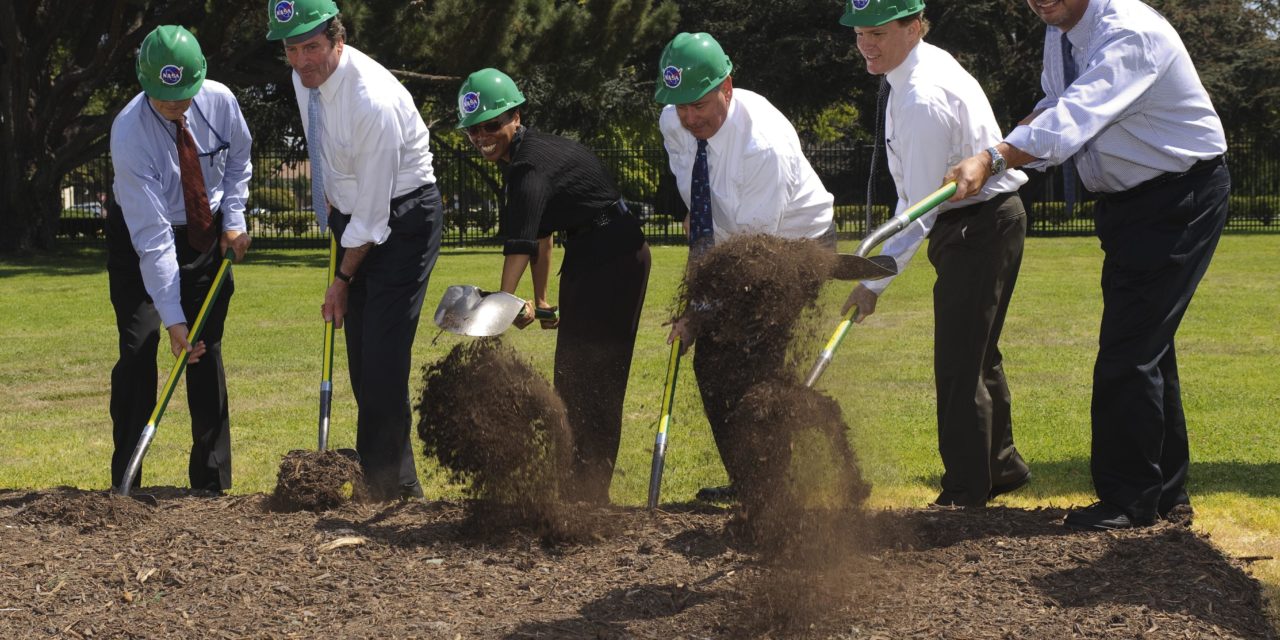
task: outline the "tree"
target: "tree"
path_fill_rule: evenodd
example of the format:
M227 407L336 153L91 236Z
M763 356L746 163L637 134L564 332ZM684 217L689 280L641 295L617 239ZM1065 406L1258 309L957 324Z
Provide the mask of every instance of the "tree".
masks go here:
M106 150L111 122L121 106L138 90L134 69L134 53L146 34L159 24L184 24L198 32L213 76L230 84L260 78L265 65L253 63L258 50L242 30L262 11L257 1L203 3L192 0L173 0L164 2L49 0L0 2L0 149L4 149L0 162L0 251L51 248L59 214L58 188L62 177ZM260 19L253 21L258 40L263 29Z

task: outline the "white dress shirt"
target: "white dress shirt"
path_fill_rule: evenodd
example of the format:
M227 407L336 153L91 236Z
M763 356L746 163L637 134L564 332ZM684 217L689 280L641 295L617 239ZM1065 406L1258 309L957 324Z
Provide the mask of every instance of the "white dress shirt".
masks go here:
M342 245L349 249L369 243L382 244L389 236L390 200L435 181L429 144L429 132L409 93L397 79L381 65L345 42L337 69L319 88L321 94L325 193L330 204L352 218L343 232ZM303 124L309 121L309 91L295 71L292 76Z
M1079 177L1090 191L1107 193L1126 190L1166 172L1183 172L1198 160L1213 158L1227 151L1224 130L1180 37L1163 16L1138 0L1091 0L1079 22L1068 32L1079 77L1065 89L1060 28L1047 27L1043 58L1042 85L1045 95L1035 108L1044 111L1028 125L1016 127L1005 141L1040 160L1026 165L1035 169L1060 164L1074 156Z
M833 219L833 197L824 187L804 155L795 129L785 117L763 97L750 91L734 88L725 123L708 141L708 166L710 181L712 217L715 242L722 242L736 234L761 233L796 239L817 239L830 229ZM690 204L691 174L697 151L697 139L681 125L674 105L667 105L660 116L660 126L679 192L686 205Z
M186 322L180 300L180 279L172 227L188 223L176 145L177 125L158 115L144 93L138 93L114 119L109 138L114 175L113 191L129 231L132 245L139 256L142 281L165 327ZM251 135L234 95L226 86L206 78L185 114L186 124L194 140L211 212L222 212L222 230L246 231L244 212L252 170L250 157Z
M901 213L939 189L949 167L1000 142L1003 136L986 95L976 80L947 52L922 40L908 54L902 63L886 74L891 90L885 116L885 138L889 169L895 183L898 199L895 213ZM904 270L927 236L940 212L987 201L998 194L1014 192L1027 181L1026 175L1019 170L1009 170L989 179L975 196L956 202L946 202L919 218L902 231L885 241L880 254L895 257L900 272ZM893 278L863 282L873 292L881 294Z

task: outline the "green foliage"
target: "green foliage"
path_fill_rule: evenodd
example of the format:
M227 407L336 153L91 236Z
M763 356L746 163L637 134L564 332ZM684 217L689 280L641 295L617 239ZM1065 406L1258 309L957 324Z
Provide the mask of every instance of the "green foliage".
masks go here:
M272 212L277 212L287 210L297 206L290 192L275 188L263 186L250 189L249 199L247 209L262 209Z
M830 105L812 117L803 119L796 123L797 128L808 132L808 138L816 144L827 145L842 143L852 138L861 137L862 132L858 124L861 113L856 106L848 102L838 102Z

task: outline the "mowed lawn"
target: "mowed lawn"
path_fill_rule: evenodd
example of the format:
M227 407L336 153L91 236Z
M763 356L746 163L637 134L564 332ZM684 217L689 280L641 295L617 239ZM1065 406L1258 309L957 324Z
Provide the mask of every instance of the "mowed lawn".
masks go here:
M1177 347L1193 456L1190 489L1196 512L1195 524L1232 555L1280 557L1280 297L1280 235L1226 235L1179 332ZM115 359L116 338L102 251L82 249L0 263L0 488L38 488L66 485L98 490L108 487L112 444L108 406L110 371ZM1033 483L1000 503L1018 507L1083 505L1091 502L1089 412L1091 375L1101 304L1098 282L1102 256L1094 238L1030 239L1002 343L1014 399L1015 440L1034 471ZM319 314L327 256L318 250L255 250L235 269L236 287L224 343L232 416L236 494L272 490L279 460L289 449L314 448L323 327ZM820 386L840 402L877 507L921 507L936 494L941 467L936 451L932 362L931 268L922 254L881 299L878 314L852 330ZM654 247L654 265L629 385L622 448L613 485L613 500L634 506L644 501L668 353L662 324L670 314L686 251L679 247ZM688 358L680 374L663 494L665 501L688 501L698 487L725 480L700 405ZM432 276L415 351L415 369L441 357L464 338L438 332L430 318L445 286L452 284L498 285L501 256L494 250L446 250ZM185 486L189 438L184 389L178 388L147 459L147 484ZM795 350L805 369L836 322L848 285L835 282L824 291L807 338ZM355 417L339 338L332 445L353 446ZM535 328L507 333L507 340L549 376L556 333ZM428 460L419 463L429 496L458 496L461 492ZM1252 565L1275 601L1280 594L1280 560L1267 559ZM163 352L160 358L161 382L174 360ZM414 393L422 386L415 372Z

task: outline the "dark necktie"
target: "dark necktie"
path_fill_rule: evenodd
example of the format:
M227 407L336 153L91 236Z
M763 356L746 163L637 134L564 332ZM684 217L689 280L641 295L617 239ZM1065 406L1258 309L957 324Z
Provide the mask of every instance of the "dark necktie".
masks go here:
M323 147L322 106L320 99L321 95L318 88L311 88L309 98L307 140L311 171L312 199L313 209L322 235L326 230L327 226L328 208L324 190L324 173L325 167L321 151Z
M1062 164L1063 190L1067 217L1072 218L1074 206L1077 199L1076 187L1077 179L1077 174L1073 156ZM1078 76L1076 65L1072 55L1072 45L1065 31L1061 37L1064 83L1063 92L1071 85Z
M873 137L873 149L870 164L866 193L865 225L868 233L872 227L872 207L875 190L874 186L878 163L878 149L884 138L885 114L891 87L887 80L887 76L882 75L877 95L875 130Z
M691 257L697 257L714 243L711 207L711 193L709 181L708 144L707 140L698 140L698 148L692 172L690 202L690 227L689 238Z
M187 220L187 239L191 247L202 253L207 252L212 247L217 235L215 231L206 189L197 154L194 140L185 125L185 118L178 120L177 147L181 180Z

